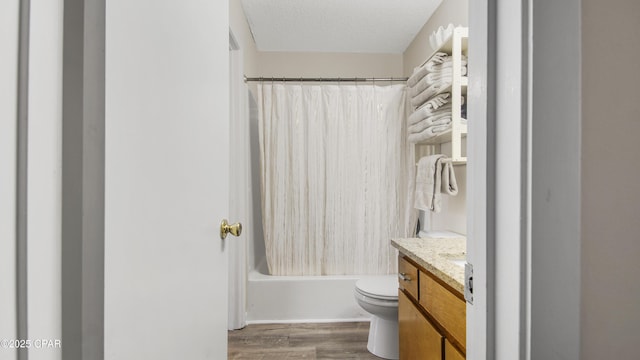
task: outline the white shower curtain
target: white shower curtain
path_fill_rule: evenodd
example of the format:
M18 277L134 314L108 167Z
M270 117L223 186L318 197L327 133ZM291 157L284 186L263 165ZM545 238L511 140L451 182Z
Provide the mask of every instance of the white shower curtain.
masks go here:
M414 167L413 148L406 142L404 85L377 86L373 85L311 85L259 84L258 88L263 220L267 260L271 275L382 274L396 272L396 253L390 245L390 237L407 237L413 233L413 210L407 204L411 194Z

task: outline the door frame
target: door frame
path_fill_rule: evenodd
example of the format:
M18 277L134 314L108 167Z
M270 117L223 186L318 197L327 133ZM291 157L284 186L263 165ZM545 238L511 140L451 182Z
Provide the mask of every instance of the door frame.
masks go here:
M468 94L469 134L467 140L467 262L473 266L473 304L467 303L467 358L472 359L487 359L494 358L495 349L494 322L495 311L494 304L494 272L495 206L495 101L495 81L496 28L495 23L496 13L495 6L496 0L478 0L469 2L469 58L469 89Z
M479 115L469 123L470 130L469 147L468 261L474 265L474 305L467 305L467 359L485 359L580 358L580 157L581 107L580 88L581 0L568 0L564 2L523 0L518 1L480 0L469 2L470 55L474 58L470 65L469 113Z
M245 225L250 225L249 214L247 183L249 166L248 140L249 136L247 102L247 91L244 82L244 54L240 43L230 26L229 31L230 90L230 138L236 141L230 141L230 160L232 165L229 170L229 214L231 222L241 221ZM246 286L247 276L246 243L252 233L251 229L245 226L241 235L228 241L229 290L228 294L229 306L228 330L240 329L246 325Z
M468 261L473 265L473 305L467 303L467 358L472 359L528 359L529 330L528 291L530 274L528 266L529 186L530 173L529 160L529 57L530 45L529 12L530 0L511 1L482 0L469 2L470 56L469 114L478 116L470 119L468 202Z
M65 359L104 359L104 314L105 210L105 10L106 0L65 0L63 22L63 74L62 173L61 300L61 307L63 355Z
M549 264L541 260L555 249L547 242L533 242L533 234L544 229L562 229L550 218L537 218L532 223L532 215L545 209L541 199L545 192L543 186L553 174L533 173L532 164L543 166L546 159L536 157L537 150L550 145L546 137L555 133L548 122L536 125L548 105L559 106L550 97L538 98L536 84L551 81L558 73L569 68L569 63L565 60L555 72L545 74L545 57L549 57L563 45L562 41L580 41L580 23L573 18L568 34L563 18L557 16L553 9L560 8L565 13L580 17L580 0L570 0L566 2L538 1L534 9L532 0L521 0L518 4L521 16L514 16L504 10L505 3L497 0L470 1L470 29L480 29L482 40L487 44L486 63L477 64L485 69L479 84L472 77L471 84L485 91L485 100L490 100L496 94L498 86L511 86L518 90L511 94L520 104L516 110L522 115L522 119L517 148L519 161L517 165L504 164L495 160L496 150L494 140L498 141L502 136L500 124L491 119L497 114L496 104L489 101L480 109L482 116L486 116L486 140L471 144L470 156L477 149L486 156L483 168L481 158L470 161L470 177L477 179L470 188L470 194L479 194L480 189L486 189L486 200L478 196L471 207L469 261L475 265L474 306L468 306L469 322L468 331L470 359L500 358L497 353L498 326L505 331L510 330L519 334L520 343L506 351L517 351L514 358L525 359L531 358L531 353L549 345L546 338L536 339L536 331L542 331L541 325L550 320L550 316L536 310L551 300L567 305L579 304L580 289L578 284L570 290L576 297L571 300L554 297L553 291L535 291L537 284L558 287L565 278L554 281L551 274L570 269L569 280L579 280L579 259L571 255L569 264ZM502 220L498 213L494 213L497 177L496 168L510 167L521 174L520 187L510 205L520 210L524 222L517 227L516 256L499 271L515 273L519 284L515 296L505 304L517 308L519 316L514 320L498 319L494 298L507 283L496 277L495 251L500 251L506 242L500 242L495 233ZM521 74L516 80L501 77L502 69L495 66L502 59L498 51L498 27L510 25L522 30L520 38L521 46L514 48L520 54L511 60L521 66ZM568 154L561 159L551 159L554 166L563 161L579 159L575 141L565 144L558 140L552 144L557 154ZM564 136L573 140L580 134L579 110L580 102L578 97L565 109L575 112ZM580 254L579 234L570 234L569 239L556 239L566 245L565 253ZM572 193L574 197L567 203L569 218L579 224L579 198L575 200L575 191L579 191L579 186ZM88 299L98 299L105 288L95 287L81 288ZM104 31L84 34L86 44L104 40ZM559 190L576 185L575 179L559 177ZM579 318L572 312L566 327L579 328ZM65 0L65 12L79 1L87 5L95 2L84 0ZM579 352L579 341L572 340L566 351ZM99 343L87 343L84 350L102 349ZM569 80L572 84L580 81L579 73L571 72ZM90 13L104 17L104 6L98 10ZM550 30L561 30L565 36L561 39ZM104 217L89 213L87 221ZM556 334L567 329L558 328L547 334ZM64 339L65 347L73 346L74 342ZM65 14L65 28L70 24L70 18ZM557 93L561 91L542 87L538 91L548 90ZM544 265L544 272L538 272L537 264ZM531 84L532 72L536 74L536 83ZM72 47L65 39L65 52ZM87 189L86 195L101 193ZM533 54L533 45L542 47ZM76 263L82 263L81 253L76 259ZM557 204L555 210L562 210L562 204ZM579 50L574 61L579 64ZM63 308L70 301L63 299Z

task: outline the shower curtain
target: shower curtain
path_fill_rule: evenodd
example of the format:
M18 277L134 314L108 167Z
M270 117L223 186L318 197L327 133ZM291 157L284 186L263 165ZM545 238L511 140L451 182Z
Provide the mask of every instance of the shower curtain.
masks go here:
M404 85L377 86L373 85L319 85L259 84L258 88L263 226L268 266L272 275L386 274L396 272L396 253L390 244L390 238L411 236L414 230L414 211L408 204L411 196L414 165L413 148L406 142Z

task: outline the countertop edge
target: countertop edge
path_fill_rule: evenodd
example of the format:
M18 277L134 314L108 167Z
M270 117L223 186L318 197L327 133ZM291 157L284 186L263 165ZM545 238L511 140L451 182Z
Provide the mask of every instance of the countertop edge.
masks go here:
M406 256L437 277L452 288L461 294L464 294L464 284L460 280L449 274L444 270L431 263L428 259L425 259L416 254L415 251L405 246L401 243L403 239L391 239L391 243L402 255Z

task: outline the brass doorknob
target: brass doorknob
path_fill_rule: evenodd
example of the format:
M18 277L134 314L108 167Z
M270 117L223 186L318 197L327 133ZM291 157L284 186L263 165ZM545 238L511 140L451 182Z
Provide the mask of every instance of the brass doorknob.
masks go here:
M229 224L228 223L226 219L223 219L220 226L220 237L223 241L226 238L228 233L230 233L235 236L240 236L240 235L242 231L242 227L241 223Z

